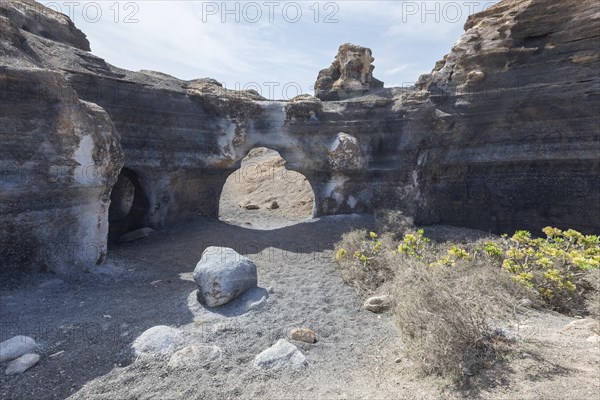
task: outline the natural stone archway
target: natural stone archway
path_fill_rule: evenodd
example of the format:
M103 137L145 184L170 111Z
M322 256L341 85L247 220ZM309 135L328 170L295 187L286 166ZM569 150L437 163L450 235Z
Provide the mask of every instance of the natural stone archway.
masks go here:
M219 204L219 219L229 223L255 229L274 229L286 226L312 218L314 214L314 193L306 177L299 173L286 168L286 161L276 151L262 147L251 150L242 160L240 168L228 177L222 191Z
M120 173L117 182L112 189L110 197L111 203L109 209L109 242L115 242L122 236L131 231L148 225L148 210L149 204L147 196L141 186L139 177L134 171L127 168L123 168Z
M265 147L277 151L286 161L286 168L304 175L314 190L314 216L348 213L370 212L375 204L382 207L416 206L413 200L414 184L414 164L408 161L416 158L411 147L404 163L398 169L396 148L400 139L387 130L403 122L386 116L392 104L392 100L379 96L373 98L371 107L364 109L362 100L343 103L324 102L310 95L303 95L288 101L242 101L239 94L225 91L216 85L220 97L216 100L207 88L207 93L194 93L194 98L201 102L237 103L240 108L229 108L226 117L207 116L198 130L203 133L208 125L215 129L202 135L196 134L205 143L196 153L186 152L163 155L166 165L174 159L185 157L186 164L158 170L146 164L145 172L151 174L153 182L165 198L150 207L161 222L181 220L200 214L218 218L221 191L228 177L241 166L242 159L254 148ZM350 114L357 122L350 125L341 121ZM179 143L173 139L162 150L170 153L170 143ZM129 160L130 166L142 161L134 158ZM180 137L183 142L193 146L189 138ZM375 121L364 122L367 117Z

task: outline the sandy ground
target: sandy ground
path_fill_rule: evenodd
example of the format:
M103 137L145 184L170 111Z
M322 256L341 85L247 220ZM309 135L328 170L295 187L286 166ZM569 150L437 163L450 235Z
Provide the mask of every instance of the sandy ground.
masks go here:
M230 177L221 197L220 220L203 219L162 229L145 239L111 247L106 265L87 275L64 280L50 274L3 277L0 281L0 342L16 335L30 335L40 343L41 362L23 374L11 376L0 375L0 399L270 399L442 399L455 398L516 399L589 399L600 392L600 343L587 340L599 327L556 314L531 311L519 316L521 340L505 362L472 381L467 387L458 390L446 380L419 377L412 363L405 358L392 314L377 315L362 309L362 301L353 289L343 283L333 261L333 246L345 232L358 228L373 228L373 217L354 215L312 219L312 190L302 176L286 170L278 153L257 149L249 154L238 173ZM249 298L269 287L273 288L266 307L244 313L245 298L211 311L196 302L192 272L206 246L229 246L257 263L260 290L245 295ZM215 345L221 347L224 356L213 366L191 370L172 370L167 367L167 357L150 360L135 357L130 346L143 331L158 324L180 328L185 336L185 345ZM254 357L284 337L295 327L313 328L320 340L315 344L293 342L307 356L309 368L299 371L257 371L253 366ZM426 228L427 236L440 240L447 238L473 240L486 234L478 231L439 226ZM259 209L247 210L247 204L257 205ZM278 208L267 207L276 201Z
M524 339L505 365L487 372L470 390L456 391L444 381L428 378L418 378L411 363L402 355L402 346L391 314L378 316L361 309L361 300L352 289L344 284L332 261L332 245L344 232L354 228L371 226L373 220L362 215L326 218L270 231L252 230L213 220L204 219L158 231L149 238L111 248L109 266L79 279L64 282L49 274L40 274L2 283L0 305L2 326L0 341L18 334L30 335L42 344L40 363L22 375L10 376L0 375L0 399L43 399L56 398L97 399L436 399L461 397L495 399L589 399L600 390L599 368L600 344L586 341L592 333L586 325L564 331L564 327L575 319L553 314L532 312L522 316ZM243 314L210 312L194 303L191 273L203 250L208 245L229 246L253 259L258 265L259 286L274 289L265 308ZM184 330L189 344L215 344L223 349L223 359L215 367L186 371L170 371L164 358L150 361L135 358L130 345L143 331L155 325L169 325ZM259 372L252 367L254 356L286 336L291 327L305 326L315 330L321 340L313 345L294 342L307 357L310 366L304 371Z

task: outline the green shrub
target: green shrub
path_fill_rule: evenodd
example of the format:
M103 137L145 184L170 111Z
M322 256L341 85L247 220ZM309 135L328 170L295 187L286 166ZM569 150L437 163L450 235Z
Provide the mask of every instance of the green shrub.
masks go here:
M476 371L485 365L493 364L500 354L496 338L492 334L495 327L491 323L506 320L514 308L519 289L509 276L486 257L472 258L470 252L454 244L435 244L426 238L422 230L407 232L397 244L388 233L380 236L373 232L355 231L345 235L337 246L336 259L345 281L358 288L362 294L369 294L393 278L394 310L407 355L417 363L425 373L435 373L459 378L470 371Z
M600 237L593 235L584 235L572 229L565 231L555 228L547 227L542 230L546 234L546 238L533 238L529 231L520 230L510 237L505 235L498 244L488 243L484 244L483 250L491 259L501 263L501 267L510 274L515 281L522 285L535 291L539 297L549 308L566 313L586 313L585 299L590 289L589 285L586 281L587 271L596 270L600 267Z

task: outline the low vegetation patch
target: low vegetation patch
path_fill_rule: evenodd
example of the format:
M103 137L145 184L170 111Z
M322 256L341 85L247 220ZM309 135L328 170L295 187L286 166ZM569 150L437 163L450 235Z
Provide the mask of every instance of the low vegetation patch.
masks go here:
M511 236L504 235L500 243L488 242L484 244L484 250L493 261L501 262L502 268L509 273L515 281L535 291L540 299L551 309L569 314L585 314L589 312L586 308L586 297L593 296L593 282L590 282L590 272L600 268L600 237L593 235L585 235L571 229L565 231L547 226L543 231L547 238L532 238L530 232L522 230Z
M364 296L385 290L394 296L394 311L407 354L425 373L451 376L459 380L497 363L509 348L512 339L503 328L509 323L519 302L526 298L539 305L568 314L598 314L598 296L600 257L600 242L598 236L582 234L573 230L564 231L549 227L542 230L546 237L534 238L528 231L518 231L514 234L465 244L453 242L436 243L428 239L423 230L416 229L399 214L400 221L396 224L384 217L377 220L386 222L381 227L383 232L354 231L346 234L336 246L335 258L345 281L353 286ZM394 226L404 231L400 234L393 232Z

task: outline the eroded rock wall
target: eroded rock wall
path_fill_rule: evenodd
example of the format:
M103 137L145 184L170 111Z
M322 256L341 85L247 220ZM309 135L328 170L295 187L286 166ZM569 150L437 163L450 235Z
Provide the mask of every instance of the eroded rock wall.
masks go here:
M466 32L430 75L421 78L421 83L438 115L439 127L431 132L431 140L419 178L422 194L427 200L427 209L421 210L421 221L439 222L501 232L524 228L536 231L547 225L576 228L588 232L600 230L600 6L597 1L533 0L508 0L470 17L465 26Z
M20 26L8 18L0 16L0 141L0 191L0 250L1 272L20 270L48 270L65 273L88 270L103 262L107 254L108 212L110 191L117 178L123 158L118 135L108 114L96 104L82 101L61 73L44 67L31 49L31 42ZM2 14L12 4L2 3Z
M280 152L288 168L305 174L315 193L315 215L372 211L377 208L400 208L424 223L444 223L502 232L524 228L535 230L548 224L590 231L600 230L599 156L599 9L595 1L506 0L469 19L464 36L430 74L420 77L414 88L384 88L373 76L371 50L359 46L343 45L331 68L319 73L320 98L303 95L288 101L267 101L253 91L235 92L208 78L185 81L154 71L133 72L117 68L88 52L89 43L67 18L26 0L11 0L0 5L0 78L2 85L2 225L3 259L20 268L84 269L101 262L105 254L109 196L119 173L131 183L123 198L114 199L121 209L111 215L130 213L124 229L146 226L154 227L202 214L217 217L220 193L226 180L252 148L267 147ZM61 246L67 246L69 255L62 255Z

